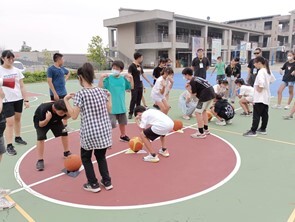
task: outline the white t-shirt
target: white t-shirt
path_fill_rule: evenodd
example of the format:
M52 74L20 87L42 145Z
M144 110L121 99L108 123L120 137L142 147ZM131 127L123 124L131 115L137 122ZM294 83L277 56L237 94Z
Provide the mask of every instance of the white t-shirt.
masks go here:
M162 112L158 110L152 109L148 109L142 113L141 121L139 127L145 129L151 126L151 130L155 133L159 135L166 135L167 133L171 132L174 126L174 123L172 119L168 116Z
M250 97L248 96L253 97L254 93L254 88L250 86L245 85L241 85L240 90L239 96L240 95L241 96L248 97Z
M2 89L5 95L5 97L3 101L4 103L7 102L11 102L18 101L22 99L23 99L20 87L20 83L19 81L24 78L24 76L20 70L14 67L13 67L10 69L2 68L4 67L0 66L0 78L6 79L9 78L15 78L15 86L14 88L2 87Z
M222 87L218 84L217 84L213 86L214 92L217 94L221 94L226 92L226 88Z
M276 80L273 74L268 74L266 68L263 68L259 70L256 78L254 84L254 90L253 103L262 103L268 105L270 104L270 95L271 97L270 90L270 84L274 82ZM262 88L264 89L260 92L257 89L258 86Z

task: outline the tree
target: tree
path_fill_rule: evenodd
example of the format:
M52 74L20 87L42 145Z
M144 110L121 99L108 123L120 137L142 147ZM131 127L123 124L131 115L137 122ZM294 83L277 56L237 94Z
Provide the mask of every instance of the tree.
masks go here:
M51 65L52 61L52 57L50 52L46 49L42 50L42 51L44 58L44 64L48 67Z
M88 54L87 56L89 60L93 62L97 65L99 69L104 69L106 65L106 53L104 48L103 47L102 42L102 38L98 36L93 36L91 40L91 43L88 44Z

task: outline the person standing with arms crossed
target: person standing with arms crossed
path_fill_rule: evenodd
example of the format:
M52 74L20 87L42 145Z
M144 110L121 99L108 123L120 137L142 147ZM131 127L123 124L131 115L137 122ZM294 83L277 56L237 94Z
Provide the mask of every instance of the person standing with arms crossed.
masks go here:
M7 151L8 155L16 155L17 153L12 143L13 141L13 132L15 135L15 142L23 145L27 145L27 142L23 140L20 135L21 131L21 117L23 109L23 105L25 105L25 108L29 108L29 102L23 80L24 76L21 71L13 66L15 56L10 50L6 50L2 52L0 71L0 78L15 78L15 88L13 89L6 87L0 88L0 92L4 91L5 97L3 101L3 111L6 118L6 124L5 137L7 145Z
M141 103L143 92L143 84L141 80L141 76L148 82L151 87L153 87L153 85L148 79L145 75L141 64L143 60L143 56L141 53L137 52L135 52L134 55L134 59L133 63L129 66L128 70L128 74L131 74L133 77L134 83L134 87L131 91L131 98L130 102L128 119L132 119L132 118L134 111L135 106L139 106Z
M50 98L52 101L56 101L60 99L62 99L67 95L66 86L65 88L66 82L70 76L70 72L66 69L63 66L64 62L63 55L59 53L55 53L53 56L54 65L53 65L47 69L47 81L49 86L50 92ZM63 123L65 127L64 131L70 132L70 128L67 125L67 120L63 120Z

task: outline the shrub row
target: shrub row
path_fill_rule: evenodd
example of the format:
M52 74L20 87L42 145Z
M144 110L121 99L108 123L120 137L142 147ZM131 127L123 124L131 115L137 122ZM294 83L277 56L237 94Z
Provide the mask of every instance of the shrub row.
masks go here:
M25 77L24 79L24 83L31 83L47 81L47 75L45 71L37 71L33 72L25 72L23 73ZM72 72L71 70L71 74L70 79L75 79L76 77L76 72Z

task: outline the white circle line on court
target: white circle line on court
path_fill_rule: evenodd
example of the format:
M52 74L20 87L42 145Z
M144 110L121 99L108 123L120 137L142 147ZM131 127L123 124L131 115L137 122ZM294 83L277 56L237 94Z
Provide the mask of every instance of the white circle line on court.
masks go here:
M76 204L68 202L57 200L44 195L36 191L31 188L32 187L50 180L60 176L65 175L63 173L59 174L35 183L28 185L24 182L19 174L19 167L21 162L24 158L31 150L35 148L35 146L30 149L25 153L21 157L18 161L15 167L15 175L16 179L22 188L13 191L12 194L20 191L25 190L33 195L38 197L42 199L53 203L71 207L87 209L106 210L126 210L147 208L156 207L177 203L192 199L200 196L210 192L220 187L226 183L233 178L238 171L241 165L241 159L239 154L235 147L230 143L226 140L214 134L210 134L220 139L226 143L234 151L236 158L236 164L234 168L230 174L225 178L218 183L214 185L209 188L197 193L173 200L160 202L156 203L139 205L123 206L97 206L81 204ZM125 150L119 152L106 157L109 158L118 155L124 152ZM196 124L194 124L183 128L186 129L191 127ZM177 132L173 132L168 135L170 135ZM49 139L49 140L54 139L54 137Z

